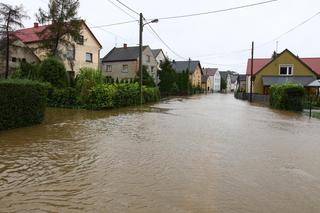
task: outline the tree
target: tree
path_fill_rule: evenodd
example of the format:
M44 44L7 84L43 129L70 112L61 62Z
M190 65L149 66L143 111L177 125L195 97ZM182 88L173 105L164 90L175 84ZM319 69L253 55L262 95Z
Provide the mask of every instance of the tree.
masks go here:
M59 88L64 88L68 86L68 84L67 73L64 65L59 59L55 58L46 58L41 64L39 70L40 75L43 81L48 82L52 84L52 86Z
M160 64L161 70L159 75L160 79L159 88L162 93L171 93L173 90L176 84L175 85L176 81L177 78L175 70L172 67L172 65L170 61L166 58L164 62Z
M146 66L143 66L143 71L142 76L143 74L142 82L143 80L142 85L144 85L150 87L155 87L155 83L153 77L148 73L147 68ZM136 78L139 83L141 81L139 80L141 75L140 72L138 72Z
M1 41L5 42L3 46L5 47L6 63L5 74L5 78L8 78L9 70L9 63L10 49L10 45L13 39L12 33L15 29L17 27L23 28L22 20L25 18L29 18L28 17L23 9L23 5L17 6L12 6L8 4L0 3L0 31Z
M51 0L48 6L48 11L45 11L40 8L38 14L36 14L39 23L43 24L50 23L50 25L43 31L39 33L40 37L44 38L42 42L42 48L47 49L50 56L60 57L61 59L61 54L59 49L59 45L63 45L68 49L72 49L73 41L78 42L83 42L83 38L81 34L82 21L77 16L80 4L79 0ZM67 58L70 62L70 57L67 56Z

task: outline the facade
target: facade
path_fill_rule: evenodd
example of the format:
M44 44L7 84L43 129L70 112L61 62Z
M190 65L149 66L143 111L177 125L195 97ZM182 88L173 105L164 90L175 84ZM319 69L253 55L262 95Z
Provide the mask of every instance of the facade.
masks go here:
M237 87L236 90L241 92L245 92L246 90L246 84L247 86L246 79L246 75L244 74L240 74L238 77L237 83Z
M192 86L195 87L201 88L203 71L201 66L200 61L193 61L189 60L191 61L173 61L172 63L172 67L177 73L181 73L189 71L189 79L191 83Z
M33 63L37 63L41 61L40 60L33 52L30 48L26 46L23 42L19 40L15 40L10 47L9 62L9 75L12 75L16 70L19 66L21 62ZM6 61L5 56L1 55L0 58L0 76L4 75L5 73L6 65Z
M254 59L253 64L253 93L258 94L268 94L270 86L276 84L293 83L300 84L306 87L315 80L320 77L320 58L300 58L296 56L291 52L287 49L281 53L277 55L274 59L269 58L261 59ZM247 81L246 92L249 93L250 92L251 70L251 60L249 58L247 68Z
M212 84L211 87L213 92L220 92L221 90L221 78L220 73L217 68L205 68L203 69L204 75L208 75L210 79Z
M223 80L226 84L226 88L225 91L226 93L230 93L231 91L231 76L229 71L220 71L221 81ZM222 88L222 85L221 86Z
M124 80L131 80L135 79L137 74L139 70L139 46L129 47L125 43L124 46L120 48L113 48L102 60L102 73L106 76L112 77L114 80L118 79L119 81ZM154 56L150 47L145 45L143 48L143 60L142 64L147 67L148 73L152 76L156 84L157 74L157 68L158 64Z
M157 86L160 82L160 78L159 73L161 70L161 63L165 61L166 57L162 50L163 49L153 49L152 52L157 62L157 71L156 84Z
M59 46L59 50L62 54L61 53L67 71L78 74L81 68L88 68L99 69L100 50L102 49L102 46L89 28L83 20L82 22L82 28L81 32L82 38L80 42L71 41L72 44L68 46L68 47L62 44ZM40 48L41 43L45 38L45 36L40 37L39 33L44 32L48 29L48 25L40 26L36 23L35 23L33 28L22 29L15 32L15 36L21 40L25 45L34 50L34 54L41 60L47 57L48 51Z
M206 75L202 75L202 77L201 88L203 92L208 93L213 92L212 86L212 82L210 76Z
M238 74L236 73L232 73L230 74L231 80L231 90L232 92L236 91L238 83Z

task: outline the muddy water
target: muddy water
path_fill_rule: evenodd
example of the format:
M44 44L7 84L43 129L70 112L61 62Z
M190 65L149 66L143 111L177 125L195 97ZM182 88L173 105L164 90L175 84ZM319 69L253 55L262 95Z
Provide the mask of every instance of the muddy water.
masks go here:
M43 125L0 133L0 212L149 212L153 213L172 212L183 213L210 212L282 212L287 213L320 212L320 120L312 120L296 114L280 112L234 100L232 96L214 95L194 97L189 99L176 99L141 109L132 108L118 111L100 112L48 109L47 120Z

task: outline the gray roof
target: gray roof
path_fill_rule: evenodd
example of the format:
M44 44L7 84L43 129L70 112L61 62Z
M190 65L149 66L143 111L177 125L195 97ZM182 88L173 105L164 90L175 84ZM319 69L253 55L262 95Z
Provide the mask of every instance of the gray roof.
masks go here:
M163 50L161 49L153 49L152 52L155 58L156 57L160 54L160 52Z
M240 74L238 77L238 81L246 81L246 75L244 74Z
M320 79L316 80L310 83L307 87L311 87L320 88L320 80L318 80Z
M231 83L233 83L237 82L238 79L238 75L231 75Z
M196 69L198 65L202 71L201 65L200 62L201 61L173 61L172 64L172 68L178 73L182 73L184 71L190 70L188 71L192 74Z
M209 76L207 75L202 75L201 79L202 83L207 83L207 82L209 78Z
M311 76L264 76L263 78L262 76L263 85L266 86L270 86L276 84L280 84L291 83L300 84L304 86L308 86L309 84L315 80L315 78Z
M129 47L123 48L125 47L119 48L114 48L103 58L102 62L107 62L126 61L133 61L138 59L139 57L139 46L135 46L133 47ZM149 46L143 46L143 50L148 47Z
M207 75L211 76L215 76L215 75L218 70L218 68L205 68L203 71L204 74Z

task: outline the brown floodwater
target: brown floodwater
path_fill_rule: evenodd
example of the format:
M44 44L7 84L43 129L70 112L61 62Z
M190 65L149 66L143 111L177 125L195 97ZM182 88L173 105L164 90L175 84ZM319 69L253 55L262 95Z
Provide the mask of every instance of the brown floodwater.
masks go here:
M130 108L119 110L96 112L78 110L48 109L45 123L38 126L8 131L0 133L0 212L94 212L165 213L169 212L185 213L220 212L225 213L276 212L287 213L320 213L320 120L312 119L298 114L276 111L263 107L236 100L230 95L217 94L186 99L175 99L142 108Z

